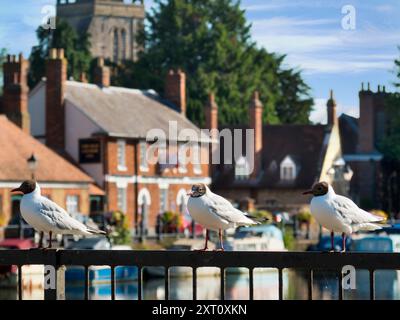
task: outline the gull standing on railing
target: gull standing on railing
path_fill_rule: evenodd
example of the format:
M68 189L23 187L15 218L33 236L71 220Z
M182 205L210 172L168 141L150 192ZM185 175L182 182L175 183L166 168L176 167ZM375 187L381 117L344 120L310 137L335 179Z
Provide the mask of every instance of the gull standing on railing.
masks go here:
M381 229L382 225L378 224L386 220L382 217L376 216L360 208L350 199L336 194L332 186L325 182L320 182L315 184L310 190L303 192L304 195L308 194L312 194L313 196L310 207L311 213L322 226L331 231L331 243L332 251L334 251L334 232L338 232L342 233L343 248L342 252L346 251L346 236L360 230L374 230Z
M40 237L39 248L42 248L43 242L43 237L44 233L49 233L49 243L48 248L52 248L52 234L62 234L81 235L86 236L99 234L105 236L106 232L88 227L70 216L65 210L55 203L47 198L42 196L39 184L33 180L23 181L20 187L11 190L11 192L18 192L23 194L23 195L20 205L21 214L27 223L40 233Z
M214 193L204 184L194 184L191 190L188 194L190 197L188 201L188 211L194 220L206 228L206 232L205 247L200 251L204 251L208 249L207 244L208 244L209 230L218 231L221 248L219 250L223 252L222 231L230 228L234 228L238 226L244 226L255 225L261 223L250 219L249 215L233 207L229 201L222 197Z

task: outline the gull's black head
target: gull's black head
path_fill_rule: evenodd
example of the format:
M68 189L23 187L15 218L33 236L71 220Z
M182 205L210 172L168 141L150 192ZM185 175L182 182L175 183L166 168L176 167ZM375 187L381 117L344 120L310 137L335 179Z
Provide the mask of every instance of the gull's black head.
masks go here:
M205 184L201 183L199 184L194 184L191 189L191 191L187 194L190 195L192 197L199 197L203 196L206 192L206 188Z
M11 190L11 192L19 192L25 194L23 195L31 193L35 190L36 186L36 181L32 180L26 180L19 186L21 187L16 188Z
M325 182L319 182L315 184L311 187L313 188L302 193L305 195L308 194L312 194L315 196L322 196L328 193L329 189L329 184Z

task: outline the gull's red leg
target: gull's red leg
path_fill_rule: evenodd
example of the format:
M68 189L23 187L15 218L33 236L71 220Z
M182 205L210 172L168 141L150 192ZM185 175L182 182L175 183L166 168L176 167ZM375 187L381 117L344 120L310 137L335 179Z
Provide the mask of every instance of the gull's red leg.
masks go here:
M216 251L224 251L223 242L222 231L223 230L219 229L219 234L220 248L215 250Z
M334 249L334 233L335 232L331 231L331 250L333 253Z
M197 251L207 251L208 247L208 245L209 231L210 230L206 229L205 244L205 245L203 249L194 250Z
M346 235L343 231L342 236L342 252L346 252Z

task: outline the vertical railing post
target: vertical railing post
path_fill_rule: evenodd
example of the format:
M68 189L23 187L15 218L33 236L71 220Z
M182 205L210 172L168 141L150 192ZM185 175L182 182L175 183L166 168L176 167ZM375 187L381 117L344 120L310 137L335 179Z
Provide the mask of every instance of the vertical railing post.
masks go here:
M44 300L65 300L65 271L66 267L59 265L58 261L59 251L57 250L48 250L47 254L51 255L51 259L52 263L44 266Z

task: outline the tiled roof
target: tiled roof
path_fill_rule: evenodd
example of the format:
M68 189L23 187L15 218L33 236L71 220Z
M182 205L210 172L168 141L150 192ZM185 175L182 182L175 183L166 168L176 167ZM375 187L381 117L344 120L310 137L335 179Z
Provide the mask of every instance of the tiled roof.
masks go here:
M6 116L0 115L0 173L0 181L22 181L31 178L31 173L27 164L27 160L33 152L38 161L35 175L38 181L64 183L73 182L77 183L84 182L92 182L93 180L82 171L31 136L25 133L17 126L8 120Z
M232 166L226 170L218 172L215 181L215 187L218 188L228 185L239 188L245 188L250 187L254 188L287 189L300 189L309 188L319 177L327 146L326 141L327 134L331 133L331 127L324 125L264 125L263 130L262 169L262 174L258 180L239 180L235 181L234 170ZM297 178L292 182L285 182L280 179L280 165L287 155L296 163L297 171ZM240 126L240 129L249 128L246 126ZM244 139L242 144L245 145Z
M115 87L101 88L96 85L72 81L67 81L66 92L66 99L85 114L101 128L101 133L114 136L133 138L145 138L150 129L160 129L168 135L170 121L176 121L178 133L183 129L192 129L199 134L200 132L199 128L181 114L173 110L173 106L168 104L168 102L163 100L153 91L144 91L133 89ZM207 135L203 139L208 140Z

